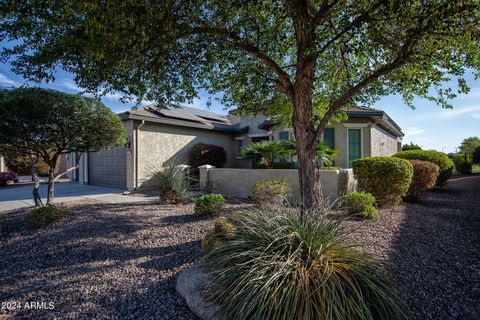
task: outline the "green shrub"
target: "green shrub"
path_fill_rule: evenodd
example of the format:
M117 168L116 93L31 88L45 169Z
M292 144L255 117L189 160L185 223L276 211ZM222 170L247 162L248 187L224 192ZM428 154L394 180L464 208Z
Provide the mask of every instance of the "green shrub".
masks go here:
M417 145L412 142L409 143L411 144L404 144L402 147L402 151L415 150L422 150L422 148L418 145Z
M390 157L371 157L354 160L353 167L354 175L358 182L358 187L360 191L371 193L375 198L379 206L391 206L400 203L403 195L407 192L412 179L413 171L412 165L406 160Z
M373 206L376 200L372 194L364 192L352 192L347 194L344 198L342 202L344 207L348 208L350 213L354 214L358 214L362 212L366 206Z
M224 197L220 194L206 194L201 196L196 199L194 212L198 215L204 215L218 213L219 210L225 205L225 201Z
M453 161L457 172L462 174L463 175L467 175L472 174L473 164L471 155L467 155L465 161L465 154L454 154L453 157Z
M475 148L472 155L472 161L473 163L478 165L479 163L480 165L480 146L479 146Z
M324 166L319 169L321 170L340 170L343 168L336 166Z
M403 151L398 153L393 156L395 157L410 160L417 160L428 161L433 163L439 166L439 175L436 182L436 185L444 185L451 176L454 166L453 162L443 153L435 151L419 150L412 150L408 151Z
M266 180L256 183L253 187L252 194L254 200L260 204L266 204L271 203L278 200L287 197L291 193L291 189L287 181L283 179L273 179L271 180Z
M224 217L219 217L214 223L214 228L207 233L204 237L202 241L202 249L204 253L207 253L221 244L226 241L233 240L235 236L236 232L235 226Z
M417 201L421 195L424 191L432 189L435 185L437 178L439 174L439 167L435 164L431 162L426 161L414 160L409 160L413 167L413 177L407 193L404 198L411 201Z
M305 212L302 219L297 209L282 207L251 207L229 219L236 228L235 241L225 241L209 252L204 258L204 262L212 268L212 281L205 290L207 300L219 302L219 317L223 319L277 319L281 320L298 319L406 319L402 302L387 279L380 263L359 247L348 242L348 235L340 226L339 222L334 222L325 217L329 210L322 208L317 208Z
M220 168L224 166L227 160L227 155L225 150L223 147L213 144L209 144L199 143L194 146L190 154L190 165L194 168L198 168L198 167L206 164L214 166Z
M49 225L57 222L64 218L68 214L68 210L66 207L58 205L48 204L48 205L32 209L26 218L26 223L28 227L33 229L45 227Z
M366 205L359 214L365 219L377 219L379 216L378 210L372 205Z

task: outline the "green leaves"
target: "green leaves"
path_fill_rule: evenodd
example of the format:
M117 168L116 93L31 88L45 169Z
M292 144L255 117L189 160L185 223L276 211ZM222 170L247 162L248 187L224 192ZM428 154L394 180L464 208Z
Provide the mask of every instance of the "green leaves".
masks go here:
M75 151L80 152L95 151L105 147L111 147L124 144L126 137L125 129L118 116L101 102L95 99L38 88L20 88L11 90L4 90L0 92L0 150L22 154L32 154L42 158L46 163L56 163L56 158L60 154Z

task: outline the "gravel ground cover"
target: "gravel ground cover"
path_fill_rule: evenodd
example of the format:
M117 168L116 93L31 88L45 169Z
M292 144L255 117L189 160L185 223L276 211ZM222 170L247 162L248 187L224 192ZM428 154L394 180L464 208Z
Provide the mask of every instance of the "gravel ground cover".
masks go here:
M0 319L20 318L31 319L195 319L180 296L174 291L177 274L201 258L201 238L212 225L213 219L193 216L193 205L169 206L142 203L110 204L95 202L70 202L71 214L59 224L37 231L26 230L23 223L27 210L23 209L0 214L4 220L3 233L0 237L0 302L20 302L22 307L15 310L0 310ZM411 319L480 319L480 211L480 175L453 179L445 187L437 189L417 204L406 204L387 210L382 210L380 219L371 221L355 220L346 222L346 226L352 231L352 239L364 245L366 249L385 262L393 280L404 296L412 312ZM25 302L54 302L54 310L37 310L25 309ZM233 210L246 204L230 204L228 209Z

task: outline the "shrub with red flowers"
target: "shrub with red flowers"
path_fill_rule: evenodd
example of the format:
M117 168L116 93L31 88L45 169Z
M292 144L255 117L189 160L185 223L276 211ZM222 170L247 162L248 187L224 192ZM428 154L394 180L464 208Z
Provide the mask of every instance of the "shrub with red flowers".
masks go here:
M8 184L7 183L11 181L12 182L16 183L18 182L18 178L16 174L16 173L9 171L5 172L0 172L0 186L4 186Z
M206 144L200 143L195 145L190 155L190 164L194 169L200 166L207 164L220 168L224 166L227 160L226 150L222 147L214 144Z

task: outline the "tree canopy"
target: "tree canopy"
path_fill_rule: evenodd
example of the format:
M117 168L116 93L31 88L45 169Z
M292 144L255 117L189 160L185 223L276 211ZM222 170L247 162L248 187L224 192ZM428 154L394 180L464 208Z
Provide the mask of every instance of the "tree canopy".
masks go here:
M480 147L480 138L478 137L468 137L463 140L459 148L462 152L469 154L472 154L477 147Z
M18 88L0 91L0 154L16 154L31 155L44 161L49 166L49 192L53 185L55 167L61 154L73 152L79 153L98 150L105 147L110 147L125 143L126 134L125 129L118 116L114 113L100 101L96 99L39 88ZM51 196L50 191L48 201Z
M57 66L73 73L78 84L92 92L118 90L141 99L182 102L196 97L199 88L222 93L225 106L237 105L240 113L264 113L269 116L291 122L295 132L300 166L300 185L305 204L310 204L320 188L315 158L315 148L326 125L331 121L346 116L342 111L353 105L362 104L369 105L388 94L398 93L410 106L415 96L430 99L445 107L450 107L448 100L469 90L464 76L467 70L480 70L480 19L479 0L448 1L390 0L238 1L234 0L162 1L145 0L124 1L27 0L22 2L7 0L0 4L1 15L0 34L2 39L22 41L16 47L3 50L3 58L12 60L14 71L30 79L51 79ZM456 88L444 88L449 79L457 79Z

